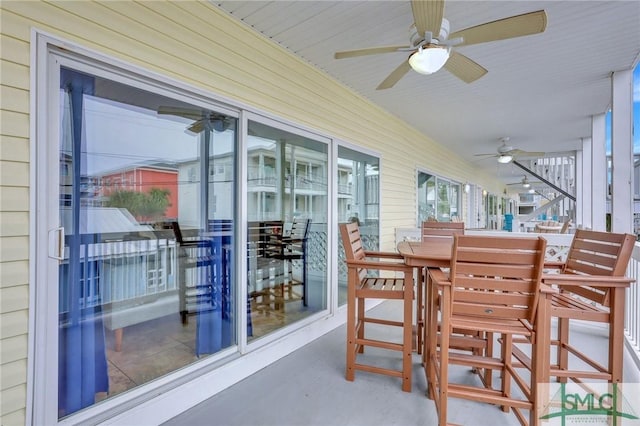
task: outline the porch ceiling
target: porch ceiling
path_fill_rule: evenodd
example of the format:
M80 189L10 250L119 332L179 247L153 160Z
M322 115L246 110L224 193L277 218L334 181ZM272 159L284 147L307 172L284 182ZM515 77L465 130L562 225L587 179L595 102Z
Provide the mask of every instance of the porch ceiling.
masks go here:
M409 27L413 22L410 1L231 1L213 2L229 13L410 124L438 142L446 145L470 161L510 182L523 173L513 165L499 165L494 157L481 160L473 154L496 152L501 137L510 136L510 145L523 150L553 152L579 150L581 138L590 136L591 115L605 112L610 104L611 72L633 68L640 54L640 1L447 1L444 14L450 22L451 32L506 17L544 9L547 15L547 28L543 34L456 48L456 50L477 62L489 71L485 76L470 84L463 82L444 69L427 77L411 71L391 89L376 91L376 86L407 57L406 51L338 60L333 57L334 52L368 47L408 44Z

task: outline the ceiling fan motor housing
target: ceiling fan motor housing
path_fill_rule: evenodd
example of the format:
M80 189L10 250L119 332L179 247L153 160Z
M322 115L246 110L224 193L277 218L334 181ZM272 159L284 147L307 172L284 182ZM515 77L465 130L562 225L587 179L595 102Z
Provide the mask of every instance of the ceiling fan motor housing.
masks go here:
M449 21L443 17L439 34L436 36L432 36L431 40L426 40L426 33L424 37L419 35L416 27L414 23L410 28L410 41L412 46L416 47L424 43L431 43L438 44L438 42L442 42L448 39L450 28Z

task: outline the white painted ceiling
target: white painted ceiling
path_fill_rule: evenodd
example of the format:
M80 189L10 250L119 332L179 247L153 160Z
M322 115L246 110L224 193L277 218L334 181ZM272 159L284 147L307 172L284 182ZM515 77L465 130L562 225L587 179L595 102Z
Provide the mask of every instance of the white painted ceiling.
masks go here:
M640 1L469 1L447 0L443 16L450 21L451 32L507 17L544 9L547 15L547 29L540 34L455 48L487 69L489 73L469 85L443 69L432 75L421 75L411 71L391 89L376 91L377 85L409 55L406 51L336 60L333 52L370 47L409 44L409 28L413 22L410 1L231 1L214 2L235 17L415 127L428 136L508 182L523 173L513 165L498 165L495 158L478 157L473 154L497 152L502 137L510 137L510 145L522 150L552 152L577 150L581 147L581 138L591 136L591 115L604 113L610 105L611 72L632 69L640 56Z

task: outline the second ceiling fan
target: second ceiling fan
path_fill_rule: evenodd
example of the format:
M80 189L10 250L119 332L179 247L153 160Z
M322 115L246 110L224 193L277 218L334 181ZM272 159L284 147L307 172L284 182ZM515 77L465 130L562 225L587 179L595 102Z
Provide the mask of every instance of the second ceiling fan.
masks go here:
M411 0L414 23L409 45L384 46L337 52L333 56L337 59L403 51L412 52L407 60L404 61L375 89L379 90L391 88L412 69L423 74L431 74L443 67L460 79L468 83L475 81L487 73L486 69L466 56L453 50L453 46L458 47L524 36L544 32L547 21L545 10L541 10L505 18L471 27L449 34L449 23L444 17L444 0Z

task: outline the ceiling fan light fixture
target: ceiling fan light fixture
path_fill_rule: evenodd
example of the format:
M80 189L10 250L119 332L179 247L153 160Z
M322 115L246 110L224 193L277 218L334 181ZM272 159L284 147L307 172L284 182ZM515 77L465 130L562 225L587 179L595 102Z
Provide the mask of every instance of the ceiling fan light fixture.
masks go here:
M424 46L420 46L417 51L412 54L409 58L409 63L412 69L418 73L426 75L431 74L441 69L449 58L450 48L431 43Z
M511 155L505 154L501 154L498 158L498 162L504 164L511 162L513 158Z

